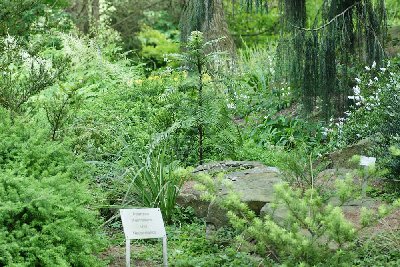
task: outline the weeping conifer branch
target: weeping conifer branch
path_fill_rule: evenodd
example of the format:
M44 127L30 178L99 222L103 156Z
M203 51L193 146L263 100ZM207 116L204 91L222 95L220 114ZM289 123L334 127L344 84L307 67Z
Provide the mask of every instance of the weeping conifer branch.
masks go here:
M215 43L209 52L214 51L226 51L233 56L236 49L233 40L229 34L228 27L225 17L222 2L222 0L187 0L184 4L180 22L181 38L181 43L186 43L192 31L199 31L203 32L207 41L218 39L224 37L219 43Z
M322 109L321 115L327 119L332 115L336 116L341 114L348 108L349 102L348 97L351 93L351 88L354 86L350 66L357 62L361 64L371 64L375 61L379 65L384 58L384 43L386 32L386 16L384 0L325 0L311 27L306 27L306 0L280 0L280 6L282 15L283 30L278 48L278 79L287 81L302 100L305 113L310 114L317 107Z

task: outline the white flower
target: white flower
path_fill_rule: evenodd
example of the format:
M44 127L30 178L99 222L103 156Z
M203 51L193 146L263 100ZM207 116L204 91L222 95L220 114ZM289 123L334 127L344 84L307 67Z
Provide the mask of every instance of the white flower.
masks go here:
M384 72L386 71L386 68L380 68L381 71Z
M378 81L378 77L374 77L374 80L377 81Z
M236 107L237 106L233 103L228 103L227 106L227 108L231 109L235 109Z
M354 100L355 98L355 96L348 96L348 99Z
M366 66L365 66L365 68L368 72L370 69L370 67Z
M360 93L360 89L358 85L357 84L354 88L353 86L353 91L355 95L359 95Z
M367 85L370 86L373 84L373 81L370 79Z
M356 82L359 83L361 82L361 79L357 78L355 78Z
M15 49L17 46L17 42L15 38L13 36L7 35L7 36L4 40L4 44L10 49Z
M324 137L326 137L328 135L329 129L324 127L322 127L322 132L321 132Z
M371 67L373 70L376 66L376 62L374 60L373 63Z
M358 95L354 97L355 101L362 101L363 100L361 96Z

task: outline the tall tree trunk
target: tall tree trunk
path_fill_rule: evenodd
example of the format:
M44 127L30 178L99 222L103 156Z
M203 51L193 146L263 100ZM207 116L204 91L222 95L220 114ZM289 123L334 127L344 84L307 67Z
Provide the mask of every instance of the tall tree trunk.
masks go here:
M180 22L181 34L181 40L184 44L192 31L203 31L206 41L222 38L224 38L213 47L213 50L217 50L226 51L232 55L235 53L235 45L232 38L229 33L227 24L223 8L222 0L185 0Z
M72 16L77 26L80 31L86 34L90 33L92 29L91 28L98 23L100 16L100 9L99 0L75 0L67 10Z

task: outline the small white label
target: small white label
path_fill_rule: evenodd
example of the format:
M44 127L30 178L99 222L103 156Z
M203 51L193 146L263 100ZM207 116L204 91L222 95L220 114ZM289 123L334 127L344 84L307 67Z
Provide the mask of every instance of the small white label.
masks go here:
M375 157L369 157L361 156L360 159L360 165L363 166L371 166L375 165L376 159Z
M166 233L160 209L158 208L145 208L143 209L120 209L120 213L125 236L126 239L140 239L159 238L166 237Z

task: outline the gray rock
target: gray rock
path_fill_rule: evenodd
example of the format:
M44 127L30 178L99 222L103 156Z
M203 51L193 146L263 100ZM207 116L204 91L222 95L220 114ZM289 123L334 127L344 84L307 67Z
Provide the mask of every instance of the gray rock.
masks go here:
M243 202L247 204L251 210L252 210L258 215L266 203L273 201L274 185L282 182L279 170L274 167L268 167L258 162L244 161L226 161L206 164L200 166L195 169L194 173L198 173L205 172L212 175L222 172L226 173L224 178L230 180L232 184L232 190L238 194ZM193 207L197 216L205 218L207 223L211 224L218 228L227 224L226 212L221 209L215 202L210 203L200 199L201 193L194 189L194 181L189 181L184 184L177 201L179 205ZM219 193L218 197L223 197L227 195L229 191L225 187L221 187Z
M328 157L332 164L331 163L331 168L344 168L351 169L359 167L349 160L355 155L366 155L370 149L373 145L373 144L372 140L368 139L362 139L357 143L349 146L340 150L337 150L329 154Z
M275 207L272 206L272 203L266 203L263 207L260 212L260 217L264 217L267 215L269 215L273 220L273 221L282 226L283 226L284 223L288 215L288 209L282 204L281 203L279 204Z
M208 211L209 202L201 199L201 194L198 190L194 189L195 183L194 181L189 181L185 182L181 189L179 196L177 198L177 204L178 204L183 207L192 207L196 216L203 218L207 217Z
M370 198L358 199L351 200L346 202L341 205L340 200L336 197L332 197L328 202L329 205L342 207L341 208L346 219L350 220L353 224L358 225L359 222L361 209L364 207L368 209L376 209L379 203L379 202L375 200ZM266 203L262 209L261 208L260 217L263 217L267 215L271 216L274 222L281 226L284 226L289 212L285 205L280 202L276 207L272 208L272 203Z

